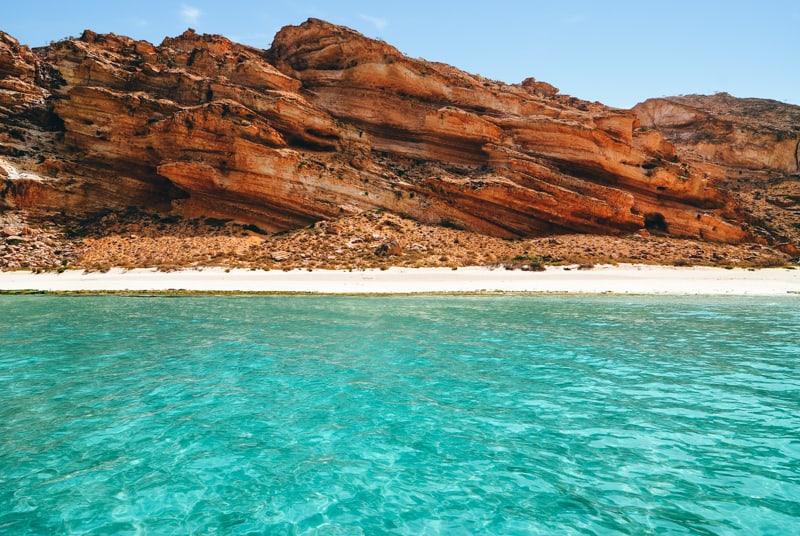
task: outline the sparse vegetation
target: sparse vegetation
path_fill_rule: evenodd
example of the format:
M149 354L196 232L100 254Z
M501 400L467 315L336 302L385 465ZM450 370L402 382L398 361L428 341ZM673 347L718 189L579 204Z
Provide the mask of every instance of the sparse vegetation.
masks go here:
M183 219L131 212L104 215L82 222L55 219L26 221L18 214L0 213L0 227L7 235L0 235L0 269L76 270L105 271L112 267L153 267L167 271L187 267L215 266L228 268L273 269L338 269L355 270L395 266L418 267L436 267L491 266L530 271L542 270L551 265L577 265L578 269L589 269L598 264L637 263L676 265L781 266L790 265L790 256L770 247L750 244L738 246L635 235L621 237L578 235L508 240L475 234L453 226L446 227L425 224L387 212L375 211L310 225L306 228L270 234L254 225L243 226L229 220L210 218ZM393 244L391 255L375 255L383 244ZM23 240L12 229L28 229Z

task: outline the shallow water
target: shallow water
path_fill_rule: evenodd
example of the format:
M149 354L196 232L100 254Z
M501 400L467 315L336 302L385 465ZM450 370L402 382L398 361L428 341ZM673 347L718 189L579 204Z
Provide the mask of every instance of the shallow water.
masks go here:
M187 534L800 534L800 309L796 298L550 297L96 297L0 296L0 534Z

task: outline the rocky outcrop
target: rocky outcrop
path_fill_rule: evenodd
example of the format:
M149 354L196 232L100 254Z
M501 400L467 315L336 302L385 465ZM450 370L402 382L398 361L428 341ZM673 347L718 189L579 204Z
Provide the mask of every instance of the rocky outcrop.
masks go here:
M691 96L651 99L635 106L634 111L644 127L658 129L671 143L675 144L682 157L689 160L702 160L736 170L742 169L783 174L800 174L800 108L775 101L760 99L739 99L723 93L712 96Z
M220 36L199 35L190 30L159 45L91 32L32 52L7 36L0 37L0 146L5 164L24 171L1 177L0 206L88 213L132 206L183 215L231 218L275 232L342 215L381 209L431 223L507 238L569 232L619 234L644 228L669 235L736 243L753 238L752 218L739 199L730 192L671 136L664 137L642 107L633 113L560 95L554 86L529 79L518 85L501 84L442 64L406 57L389 45L322 21L310 20L299 26L283 28L268 51L240 45Z
M744 213L742 217L750 222L752 231L765 240L784 244L784 249L795 254L800 243L800 108L772 100L736 98L724 93L711 96L691 95L687 96L653 99L640 103L633 109L644 128L656 129L675 146L681 160L712 179L718 187L731 193Z
M21 45L15 38L0 32L0 117L6 130L9 125L24 125L29 120L42 120L39 116L47 112L46 99L49 94L48 89L58 84L58 72L40 61L29 48Z

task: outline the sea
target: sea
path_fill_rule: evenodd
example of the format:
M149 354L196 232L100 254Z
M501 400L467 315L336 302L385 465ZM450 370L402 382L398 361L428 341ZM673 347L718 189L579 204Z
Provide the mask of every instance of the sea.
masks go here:
M314 296L0 296L0 535L77 534L327 534L776 535L800 534L800 301L795 297L731 297L524 295L354 297Z

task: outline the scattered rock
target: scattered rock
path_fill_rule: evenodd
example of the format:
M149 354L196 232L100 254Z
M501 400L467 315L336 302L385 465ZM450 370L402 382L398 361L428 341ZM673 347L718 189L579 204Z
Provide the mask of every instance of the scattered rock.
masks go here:
M365 269L391 265L412 267L435 266L492 266L529 271L539 268L532 265L568 265L640 262L668 265L687 261L695 265L767 266L786 265L790 256L772 247L737 246L663 238L646 238L636 234L618 237L589 235L559 235L556 240L549 237L521 240L506 240L419 223L399 216L393 218L403 231L402 241L386 237L373 245L369 238L383 227L383 219L374 221L362 215L343 216L334 222L341 232L337 237L310 227L293 232L264 235L257 238L241 233L242 227L232 224L219 227L184 219L120 213L118 218L109 218L107 224L94 217L90 222L76 222L68 218L32 220L22 212L0 210L0 269L58 269L65 260L71 268L101 270L116 266L151 266L166 270L189 266L218 266L234 268L325 269ZM28 239L11 243L3 230L12 231L11 236ZM21 234L23 226L30 229L28 237ZM347 239L354 238L349 248Z
M272 251L270 257L276 262L283 262L291 258L291 253L284 251Z
M380 245L375 251L375 255L383 257L386 256L398 256L403 254L403 250L399 243L395 240L388 240Z
M536 263L531 264L521 264L518 268L522 271L530 271L539 272L547 270L544 265Z

